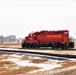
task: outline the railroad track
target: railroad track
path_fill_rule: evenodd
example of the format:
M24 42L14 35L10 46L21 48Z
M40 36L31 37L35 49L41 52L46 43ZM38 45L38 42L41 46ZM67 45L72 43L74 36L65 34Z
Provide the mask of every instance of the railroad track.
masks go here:
M57 49L53 49L46 47L42 47L38 49L35 49L35 50L76 50L76 47L74 48L62 49L61 48ZM16 47L19 49L27 49L34 50L34 49L35 48L26 48L18 47L20 48ZM4 48L15 48L13 47L1 47Z
M35 49L36 50L76 50L76 48L73 48L63 49L59 48L61 49L53 49L46 47L41 47L43 48ZM17 48L20 49L28 49L26 48ZM32 48L27 48L30 49L32 50Z
M0 52L9 52L22 53L33 55L41 57L50 59L63 60L72 59L70 58L76 59L76 55L72 55L60 54L48 53L38 52L33 52L35 51L31 52L33 51L27 51L21 50L23 51L19 50L16 50L12 49L14 50L7 49L9 50L4 49L0 49Z

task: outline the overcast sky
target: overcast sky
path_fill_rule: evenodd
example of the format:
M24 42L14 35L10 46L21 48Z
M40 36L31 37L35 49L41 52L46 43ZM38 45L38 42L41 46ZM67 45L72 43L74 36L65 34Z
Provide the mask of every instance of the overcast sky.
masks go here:
M5 1L0 1L0 35L6 36L9 35L16 35L18 37L24 37L29 33L32 31L48 30L60 30L65 29L69 30L71 35L75 38L76 38L76 1L54 1L56 0L52 1L29 1L31 0L27 1L19 1L21 0L17 1L19 0L14 1L12 0L13 1L6 0L8 1L3 0Z

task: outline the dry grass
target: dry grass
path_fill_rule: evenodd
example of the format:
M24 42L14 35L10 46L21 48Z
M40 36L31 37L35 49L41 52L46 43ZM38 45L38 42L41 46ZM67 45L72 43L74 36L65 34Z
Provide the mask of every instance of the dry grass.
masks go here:
M11 70L9 71L8 69L8 72L5 68L6 71L2 71L0 74L1 75L16 75L20 74L24 75L22 74L26 75L27 72L39 69L38 67L32 67L34 66L30 67L26 66L27 67L22 67L18 69Z
M24 56L23 58L22 56L22 60L29 60L29 57L28 56Z
M9 57L8 53L7 55L8 56L4 55L6 53L2 54L4 53L0 53L0 75L16 75L20 74L23 75L24 73L24 75L28 72L40 69L39 67L32 66L28 66L22 67L17 65L10 61L7 61L7 60ZM23 56L25 57L21 58L23 60L30 60L28 56ZM13 53L9 53L11 55ZM12 56L11 58L13 58ZM15 57L14 56L14 58L15 58Z
M76 61L64 61L66 62L62 63L63 67L73 66L76 65Z
M34 58L31 59L30 57L30 60L28 56L25 56L21 58L24 60L29 60L33 63L44 63L49 61L46 59L32 59Z
M6 61L6 59L8 59L9 58L9 55L8 56L3 56L5 53L4 54L0 52L0 75L27 75L28 72L30 72L30 71L38 70L38 69L41 69L39 67L35 67L35 66L25 66L25 67L21 67L21 66L17 65L10 61ZM47 59L32 59L32 58L29 58L29 56L24 56L21 58L22 60L30 60L31 61L31 63L36 63L37 64L38 63L39 64L39 63L45 63L45 62L48 62L48 60ZM76 65L76 61L63 61L63 62L58 62L58 64L61 64L64 65L61 68L64 68L69 66L73 66ZM0 47L12 47L12 46L21 47L21 44L0 44ZM72 71L71 72L69 71L70 72L62 73L62 74L55 74L55 75L76 75L76 70ZM36 75L40 75L38 73ZM58 52L58 51L55 51L55 52ZM12 53L9 53L11 55ZM59 68L54 69L55 70ZM59 52L61 52L60 50ZM48 73L46 75L48 75ZM67 54L66 52L65 52ZM48 71L47 71L48 72ZM30 75L30 74L29 74ZM45 75L45 74L44 74Z
M38 69L41 69L39 67L35 67L35 66L23 66L22 68L21 66L17 65L9 61L7 61L5 59L8 59L9 58L9 56L8 57L7 56L2 56L2 52L1 55L0 55L1 57L0 58L2 58L3 59L3 61L0 61L0 75L27 75L27 73L29 73L29 75L31 74L29 72L31 71L38 70ZM39 63L45 63L45 62L48 62L48 60L47 59L33 59L28 57L28 56L24 56L21 58L22 60L30 60L32 63L36 63L37 64L38 63L39 64ZM58 64L62 64L64 66L60 68L68 67L68 66L73 66L73 65L76 65L76 62L75 61L65 61L65 62L58 62ZM62 75L64 74L64 75L69 75L69 74L66 73L66 74L63 73ZM36 75L39 75L38 73ZM57 75L60 75L60 74L57 74ZM55 70L58 68L54 69ZM46 75L48 75L47 73ZM72 75L71 73L70 75ZM76 73L76 72L74 71ZM5 60L5 61L4 61ZM48 71L47 71L48 72ZM73 73L73 72L72 72Z
M44 60L40 59L35 59L30 61L33 63L44 63L48 61L47 59L42 59Z
M13 63L9 61L0 61L0 67L3 67L5 65L9 65Z
M17 47L21 47L21 43L17 44L18 43L6 43L4 44L0 44L0 47L15 47L13 46Z

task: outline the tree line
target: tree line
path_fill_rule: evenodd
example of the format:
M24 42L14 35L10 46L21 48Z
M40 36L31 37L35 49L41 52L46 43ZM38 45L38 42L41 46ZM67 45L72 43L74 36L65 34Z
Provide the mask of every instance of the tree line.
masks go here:
M23 38L18 38L14 35L10 35L5 37L2 35L0 37L0 43L21 43L22 39Z

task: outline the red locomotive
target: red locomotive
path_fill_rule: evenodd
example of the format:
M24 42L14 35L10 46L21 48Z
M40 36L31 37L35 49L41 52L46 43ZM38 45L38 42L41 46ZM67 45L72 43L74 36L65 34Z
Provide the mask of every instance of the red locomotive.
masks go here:
M73 38L70 38L69 33L69 31L68 30L64 30L52 31L45 31L47 30L43 31L31 33L27 36L25 38L22 43L22 48L34 48L47 47L52 47L50 48L55 49L62 48L60 49L74 48L74 42Z

